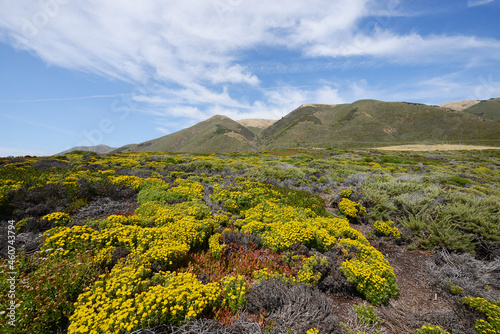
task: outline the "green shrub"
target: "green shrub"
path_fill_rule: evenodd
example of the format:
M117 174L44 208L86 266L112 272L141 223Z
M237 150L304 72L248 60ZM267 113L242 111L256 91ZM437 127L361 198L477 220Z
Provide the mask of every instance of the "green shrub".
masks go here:
M416 330L416 333L419 334L450 334L450 333L442 329L438 326L435 326L427 323L420 328Z
M388 236L392 235L395 239L401 239L401 234L398 228L394 226L394 222L390 221L376 221L374 224L374 230L377 235Z
M209 242L209 251L212 257L218 259L220 259L222 255L227 247L227 245L223 244L220 243L221 234L220 233L216 233L209 237L208 244Z
M241 274L237 276L227 276L222 279L221 282L223 300L222 302L223 306L228 307L232 312L236 312L238 309L242 309L245 307L247 302L248 284L245 279Z
M324 270L328 268L328 262L326 257L319 257L315 255L312 256L307 258L303 260L302 264L302 268L300 270L297 275L297 281L300 282L309 284L313 286L317 286L322 276L321 272L316 269L321 266Z
M474 253L475 247L472 234L466 234L457 228L457 224L448 219L433 218L427 214L419 214L401 218L399 222L402 226L412 231L415 244L421 247L429 249L433 249L437 247L445 247L451 250L465 252Z
M480 319L475 321L474 325L477 333L479 334L500 333L500 303L486 300L479 297L475 298L471 297L463 297L462 300L463 303L482 313L487 317L487 321Z
M378 316L375 311L372 305L362 304L357 304L352 306L355 309L359 323L366 326L378 326L382 324L383 322Z
M156 202L165 203L169 198L168 193L167 195L168 186L159 187L157 186L152 186L150 187L146 186L141 189L138 194L137 199L137 200L139 204L143 204L147 202Z
M1 316L0 321L0 333L48 333L61 332L68 323L68 319L75 309L74 305L79 295L95 278L95 264L90 254L79 254L68 260L61 257L52 257L42 262L36 270L27 274L22 274L16 284L16 299L18 303L14 328L7 323L8 318ZM9 289L7 280L2 279L0 283L0 309L6 310L11 299L7 297Z
M459 286L454 284L453 282L449 281L445 282L448 284L450 293L456 295L454 294L459 294L464 292L463 288Z
M357 203L346 198L342 198L342 199L338 205L339 209L340 212L344 215L349 218L356 218L358 217L366 214L366 209L359 203Z

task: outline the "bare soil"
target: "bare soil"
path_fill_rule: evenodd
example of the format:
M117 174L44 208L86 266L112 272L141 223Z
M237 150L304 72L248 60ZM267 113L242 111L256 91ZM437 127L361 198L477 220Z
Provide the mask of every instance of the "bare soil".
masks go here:
M426 262L432 258L434 252L417 250L408 250L406 245L398 245L393 241L378 238L370 241L372 245L384 255L394 269L397 278L399 289L398 299L391 299L388 305L380 306L376 308L379 317L384 320L383 326L387 333L396 334L415 333L416 329L427 323L439 326L451 333L469 334L476 334L473 323L480 315L470 310L461 303L460 296L454 296L445 289L446 285L436 285L429 281L430 276L428 271ZM365 235L372 231L371 226L365 225L350 224L352 228L356 229ZM339 307L339 311L345 315L346 309L352 305L361 301L356 298L349 300L344 300L345 306Z
M461 100L457 101L447 102L440 105L440 107L447 108L459 111L461 111L473 106L481 102L480 100Z
M471 310L462 304L460 295L454 296L448 291L446 284L433 284L430 280L430 274L427 264L435 253L431 251L409 250L406 244L397 244L395 239L376 238L370 241L372 245L384 255L393 268L398 282L399 292L397 299L391 299L388 305L376 307L376 311L380 318L384 321L383 326L388 334L402 334L413 333L427 323L439 326L452 334L476 334L473 324L475 319L481 318L481 314ZM347 322L349 315L349 309L352 305L364 302L360 296L344 297L329 295L333 301L340 321ZM367 237L373 232L373 228L366 224L351 224L349 225ZM321 197L328 203L332 195L322 194ZM334 209L327 203L326 212L335 213Z
M243 119L236 121L236 122L246 127L253 127L260 128L264 129L267 128L276 122L278 122L276 120L264 119Z
M441 144L435 145L404 145L381 147L377 148L378 150L397 151L444 151L465 150L481 150L496 149L500 149L500 147L482 146L471 145Z

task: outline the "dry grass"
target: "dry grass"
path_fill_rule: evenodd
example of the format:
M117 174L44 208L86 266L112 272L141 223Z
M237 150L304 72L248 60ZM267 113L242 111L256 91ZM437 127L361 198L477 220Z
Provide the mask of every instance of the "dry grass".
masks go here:
M236 122L246 127L253 127L260 128L264 129L270 126L276 122L276 120L266 119L241 119L243 120L239 120Z
M496 149L500 149L500 147L483 146L469 145L445 144L437 144L435 145L404 145L381 147L377 148L378 150L395 151L445 151L466 150L481 150Z
M448 102L441 104L440 107L447 108L455 110L460 111L464 110L481 102L480 100L459 100L461 101L456 101Z

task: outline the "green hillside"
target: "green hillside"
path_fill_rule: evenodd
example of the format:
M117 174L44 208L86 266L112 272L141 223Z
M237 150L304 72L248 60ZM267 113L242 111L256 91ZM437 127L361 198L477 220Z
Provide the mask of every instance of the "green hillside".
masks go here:
M468 108L463 111L486 118L493 120L500 123L500 98L493 99L482 101L480 103Z
M125 145L113 152L137 152L156 151L202 153L249 151L273 148L308 147L337 148L374 147L413 144L471 144L493 146L500 146L500 127L498 127L500 98L482 102L464 111L422 104L402 102L386 102L374 100L360 100L350 104L329 105L321 104L307 104L299 107L278 121L274 122L267 120L244 120L236 122L227 117L218 115L178 132L138 144Z
M422 104L399 102L385 102L373 100L362 100L349 104L345 104L333 106L317 105L309 105L298 108L263 132L264 141L267 147L292 147L296 146L307 147L358 147L379 145L392 145L414 143L421 143L425 144L446 142L453 143L481 143L491 145L499 145L500 129L496 122L468 113Z
M255 145L256 135L251 131L245 127L225 116L215 115L209 119L193 126L171 134L155 139L138 144L126 145L116 150L115 152L138 152L157 151L180 152L193 152L200 153L223 152L246 151L251 150Z
M106 154L116 149L116 148L101 144L102 145L90 146L82 146L74 147L59 153L53 155L61 155L69 153L73 151L81 151L94 152L100 154Z

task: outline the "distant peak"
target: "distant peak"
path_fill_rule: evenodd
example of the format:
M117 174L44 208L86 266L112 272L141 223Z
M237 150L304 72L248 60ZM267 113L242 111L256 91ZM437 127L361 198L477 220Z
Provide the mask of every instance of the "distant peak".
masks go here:
M309 104L304 104L300 107L317 107L328 106L332 106L332 107L337 105L339 104L329 104L313 103L307 103Z
M209 120L215 120L230 119L230 118L224 115L221 115L217 114L213 116L208 119Z

